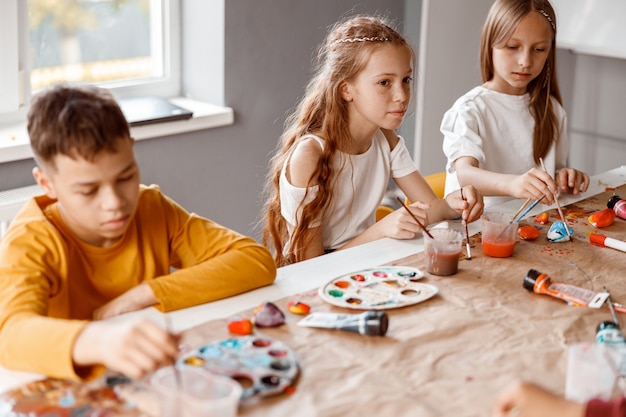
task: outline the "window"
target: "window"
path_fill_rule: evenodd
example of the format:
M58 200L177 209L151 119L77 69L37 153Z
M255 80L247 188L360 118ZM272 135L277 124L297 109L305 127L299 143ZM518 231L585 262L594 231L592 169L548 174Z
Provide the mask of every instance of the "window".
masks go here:
M8 8L3 5L3 12L0 18L0 47L4 56L0 69L2 80L0 98L0 112L15 112L31 93L61 81L94 83L110 89L119 97L134 95L149 95L175 96L180 94L180 37L178 0L60 0L53 2L46 0L7 0Z

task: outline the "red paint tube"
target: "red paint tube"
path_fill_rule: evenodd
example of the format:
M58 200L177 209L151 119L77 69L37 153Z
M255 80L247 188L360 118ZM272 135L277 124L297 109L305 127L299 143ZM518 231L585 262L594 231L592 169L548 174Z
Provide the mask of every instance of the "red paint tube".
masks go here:
M626 219L626 201L619 196L615 195L608 200L607 207L613 209L617 217L622 219Z
M604 305L609 295L607 292L599 293L593 291L568 284L553 281L547 274L531 269L528 272L523 282L523 287L529 291L539 294L545 294L567 302L570 305L594 308L599 308Z

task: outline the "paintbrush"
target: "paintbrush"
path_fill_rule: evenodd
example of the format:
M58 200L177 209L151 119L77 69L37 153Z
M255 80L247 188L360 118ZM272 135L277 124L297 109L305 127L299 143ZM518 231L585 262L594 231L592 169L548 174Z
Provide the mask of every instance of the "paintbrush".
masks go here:
M467 259L470 260L472 259L470 248L470 238L469 234L467 221L464 221L465 225L466 241L466 245ZM466 201L463 193L463 189L461 187L460 191L462 200Z
M174 379L176 393L180 393L183 389L182 380L179 370L176 365L176 360L173 366L175 381ZM167 332L171 334L173 333L173 329L170 316L169 314L165 313L165 320L166 328ZM177 394L177 402L179 397Z
M513 219L513 223L517 223L518 222L531 210L541 201L539 199L534 201L530 205L521 212L518 216Z
M566 233L568 237L568 240L572 241L572 238L570 234L568 224L564 216L559 203L556 192L555 194L554 192L553 194L558 212L561 219L564 224ZM547 171L544 162L542 158L540 158L540 162L544 171L547 173Z
M510 223L513 223L513 221L525 208L530 202L531 200L531 198L527 198L525 201L515 214L513 215L511 220Z
M618 328L619 329L621 328L620 323L617 316L612 302L610 298L610 295L605 285L603 288L605 293L609 294L607 297L606 302L608 305L614 321Z
M401 198L397 196L396 198L401 205L409 214L418 224L428 236L432 239L434 239L433 235L432 235L420 221L410 210L404 203Z

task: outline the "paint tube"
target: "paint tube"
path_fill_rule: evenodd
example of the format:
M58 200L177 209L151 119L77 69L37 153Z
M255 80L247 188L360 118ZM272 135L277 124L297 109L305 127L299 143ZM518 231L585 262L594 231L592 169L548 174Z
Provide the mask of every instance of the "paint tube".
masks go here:
M614 195L607 201L607 207L613 209L617 217L622 219L626 219L626 200L622 199L619 195Z
M596 343L599 345L604 345L616 351L619 358L619 364L613 364L613 368L617 371L619 384L622 389L626 388L626 340L619 327L619 324L614 321L601 321L596 328Z
M298 326L313 327L331 329L337 329L349 331L367 335L374 335L385 336L388 326L388 317L386 313L381 311L368 311L358 314L348 314L326 313L318 312L312 313L298 322Z
M531 269L524 278L523 287L529 291L539 294L545 294L565 301L570 305L594 308L599 308L604 305L609 295L607 292L598 293L593 291L568 284L553 281L547 274Z

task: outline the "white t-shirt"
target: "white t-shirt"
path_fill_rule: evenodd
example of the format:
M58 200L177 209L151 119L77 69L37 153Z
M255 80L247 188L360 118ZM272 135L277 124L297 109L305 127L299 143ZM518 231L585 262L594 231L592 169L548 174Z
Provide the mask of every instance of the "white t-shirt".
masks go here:
M454 161L463 156L470 156L477 160L480 168L499 173L521 175L536 166L533 156L533 133L535 123L529 108L529 94L521 95L508 95L478 86L459 98L445 114L441 124L441 131L444 135L443 150L447 158L445 195L460 188L454 165ZM560 135L543 159L547 170L553 177L558 169L565 167L568 154L568 140L566 128L566 113L559 103L553 99L553 106L557 119ZM485 208L513 199L508 196L484 196Z
M322 226L324 250L339 248L374 224L376 209L381 202L388 185L390 177L400 178L410 174L417 169L409 154L402 137L392 151L382 131L378 130L372 139L371 145L367 151L358 155L351 155L338 151L332 163L338 177L333 192L333 204L324 219L318 219L308 227ZM280 176L280 191L281 213L287 222L289 233L293 233L297 216L302 212L297 210L307 189L293 186L286 178L286 163ZM312 201L316 195L318 187L314 186L309 189L306 203ZM324 140L314 135L307 135L316 139L323 148ZM286 242L285 253L290 248Z

